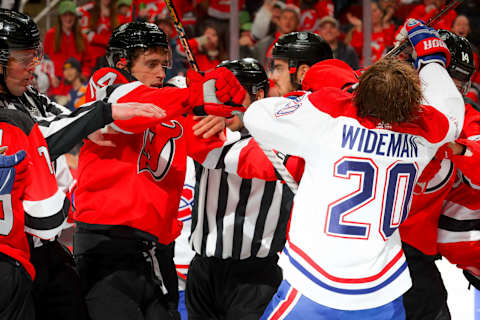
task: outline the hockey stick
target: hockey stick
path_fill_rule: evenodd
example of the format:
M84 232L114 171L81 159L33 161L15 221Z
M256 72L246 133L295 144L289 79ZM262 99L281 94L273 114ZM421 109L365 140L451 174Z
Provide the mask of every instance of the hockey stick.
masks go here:
M166 5L169 11L175 27L178 33L179 38L183 48L184 48L187 59L190 65L194 71L199 71L198 65L190 47L189 43L188 43L186 34L180 19L178 15L172 0L165 0Z
M181 44L184 49L189 63L193 70L198 72L199 70L198 66L187 39L185 31L176 10L172 0L165 0L166 5L169 11L175 27L178 33ZM298 189L298 185L294 179L290 174L276 154L270 149L266 148L259 143L260 147L275 169L278 172L289 188L295 195Z
M432 26L436 23L446 14L460 5L464 0L453 0L443 9L435 16L430 19L426 24L428 26ZM402 52L405 48L410 45L410 42L408 41L408 37L403 40L402 40L400 44L391 50L384 56L381 58L389 58L395 56L396 56Z

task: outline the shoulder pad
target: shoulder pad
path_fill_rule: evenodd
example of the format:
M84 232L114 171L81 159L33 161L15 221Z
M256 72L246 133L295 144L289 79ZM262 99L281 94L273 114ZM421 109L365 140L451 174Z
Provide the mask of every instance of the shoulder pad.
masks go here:
M22 130L28 136L30 132L34 126L34 121L25 113L18 110L8 109L0 109L0 122L8 123Z

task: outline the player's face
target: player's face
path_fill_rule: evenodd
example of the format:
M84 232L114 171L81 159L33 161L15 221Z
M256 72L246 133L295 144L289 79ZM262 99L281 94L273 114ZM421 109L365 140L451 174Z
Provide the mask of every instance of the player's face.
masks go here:
M150 49L139 55L139 57L135 60L131 69L132 75L145 85L151 87L159 88L163 87L163 82L165 78L165 67L168 63L169 57L167 53L164 49L159 48L157 49Z
M274 82L279 96L282 96L294 90L294 88L291 82L289 70L287 61L282 59L273 59L273 67L271 77Z
M5 77L5 81L9 91L16 96L20 96L26 91L26 87L32 83L33 79L33 73L35 68L39 61L35 50L17 50L10 52L10 56L7 67L7 73Z

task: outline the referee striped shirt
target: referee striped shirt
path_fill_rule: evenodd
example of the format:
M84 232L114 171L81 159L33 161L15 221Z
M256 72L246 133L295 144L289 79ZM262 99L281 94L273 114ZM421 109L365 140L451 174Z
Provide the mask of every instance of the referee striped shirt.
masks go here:
M227 144L220 150L210 153L207 159L203 164L195 163L196 171L195 200L192 212L192 230L190 240L193 250L202 256L222 258L245 259L252 257L265 257L275 254L284 248L286 237L287 226L293 202L293 194L286 185L278 181L267 181L256 179L244 179L235 174L240 158L240 153L252 138L248 134L244 134L233 144Z

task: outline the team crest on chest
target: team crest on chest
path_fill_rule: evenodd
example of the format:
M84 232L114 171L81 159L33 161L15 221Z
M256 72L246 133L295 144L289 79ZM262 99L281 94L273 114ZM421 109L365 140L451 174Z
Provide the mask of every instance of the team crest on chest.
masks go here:
M170 121L170 123L162 123L162 128L159 130L151 129L147 129L144 134L143 140L143 144L138 161L138 173L145 172L145 171L151 174L156 181L162 180L166 175L171 167L175 154L175 140L179 139L183 134L183 127L176 121Z

